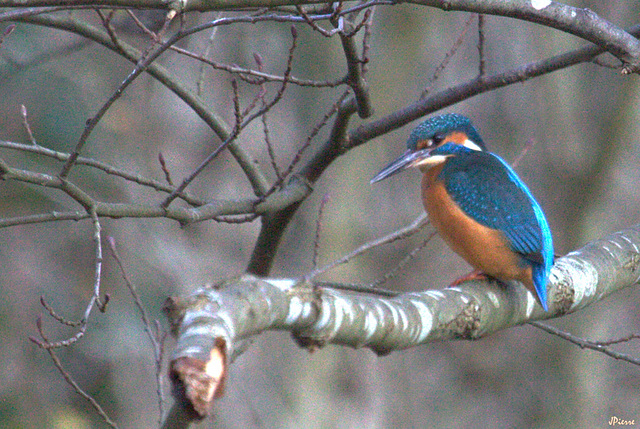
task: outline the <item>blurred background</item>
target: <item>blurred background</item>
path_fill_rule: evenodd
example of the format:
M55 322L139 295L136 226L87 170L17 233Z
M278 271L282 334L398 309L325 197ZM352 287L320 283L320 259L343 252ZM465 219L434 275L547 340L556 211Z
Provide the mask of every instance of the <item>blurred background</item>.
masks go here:
M264 333L231 367L225 396L218 402L213 416L197 427L252 428L604 427L612 416L638 420L639 368L567 343L528 325L504 331L479 341L435 343L377 358L371 351L330 346L311 354L297 347L286 332ZM529 144L530 148L516 169L544 208L554 234L556 254L565 254L591 240L638 223L640 216L640 187L636 186L640 156L640 79L591 62L475 97L446 110L470 116L490 149L512 162ZM0 337L0 428L89 428L106 426L85 401L68 387L45 353L28 339L38 334L34 323L41 314L50 340L64 339L76 332L44 316L40 295L68 319L79 319L92 292L95 252L90 221L21 225L0 230ZM0 140L28 143L19 108L26 106L31 128L39 145L66 152L76 145L86 121L104 103L134 66L101 46L60 30L20 23L0 48ZM278 277L297 277L311 270L316 221L321 198L327 196L320 239L320 264L327 263L371 240L407 225L421 213L418 172L408 172L372 186L368 180L403 150L411 125L364 144L341 157L323 175L287 230L271 275ZM259 220L243 224L205 222L185 227L165 219L102 219L103 235L114 237L126 268L152 318L167 326L160 309L167 297L186 293L199 284L243 273L259 230ZM112 258L105 254L103 291L112 297L106 313L93 312L85 339L58 352L65 368L122 428L155 427L159 416L153 354L138 313ZM372 30L368 79L377 118L411 103L429 86L433 93L475 77L478 65L476 20L458 51L435 84L429 81L472 15L409 5L376 8ZM165 180L157 158L161 151L176 182L191 172L221 142L196 114L165 87L143 74L111 108L87 143L84 155L157 180ZM197 53L210 48L210 58L221 63L255 67L253 53L261 54L266 72L282 74L291 40L290 24L233 25L196 34L179 45ZM561 32L512 19L485 17L487 75L584 46L583 41ZM279 168L284 169L344 88L326 89L290 86L282 102L267 115ZM549 323L589 339L609 339L638 333L640 292L630 287L583 311ZM400 291L442 287L470 269L437 236L383 287ZM232 124L233 112L230 76L172 52L158 60ZM304 25L297 25L300 36L292 70L295 77L323 80L342 78L346 69L339 38L325 38ZM63 193L5 180L0 183L0 218L81 209ZM416 236L373 251L324 276L324 280L365 283L379 279L425 239L429 228ZM71 180L101 201L158 203L164 195L80 165L72 171ZM202 199L252 197L252 189L229 154L222 154L189 188ZM622 28L636 23L640 15L639 1L575 1L570 5L589 8ZM238 141L274 180L260 120L241 133ZM0 157L14 167L56 174L61 164L38 156L0 149ZM143 50L150 39L138 31L124 12L117 12L117 28L124 39ZM215 18L214 14L187 14L186 27ZM246 107L257 89L241 84L242 101ZM328 135L324 129L304 155L309 157ZM162 12L140 14L150 25L163 19ZM75 16L99 26L95 12L82 12ZM638 356L640 347L632 342L617 349ZM603 63L617 65L615 58L604 55Z

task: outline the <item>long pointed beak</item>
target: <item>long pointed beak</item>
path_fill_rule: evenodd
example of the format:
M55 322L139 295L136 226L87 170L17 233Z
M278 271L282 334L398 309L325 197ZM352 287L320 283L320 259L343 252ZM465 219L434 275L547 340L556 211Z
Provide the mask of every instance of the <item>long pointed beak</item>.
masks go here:
M428 157L432 149L425 149L417 151L407 150L404 154L387 166L371 179L370 183L373 184L398 173L414 165L418 162Z

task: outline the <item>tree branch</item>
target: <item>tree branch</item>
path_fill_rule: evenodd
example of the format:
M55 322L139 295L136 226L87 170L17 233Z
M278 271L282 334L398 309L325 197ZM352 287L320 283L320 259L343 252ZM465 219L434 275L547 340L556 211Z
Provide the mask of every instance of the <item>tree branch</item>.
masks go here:
M229 128L223 119L212 110L207 102L203 100L184 85L165 68L155 63L151 63L144 70L164 85L192 108L195 113L214 131L220 140L225 141L230 135ZM121 55L136 65L142 56L141 52L121 41L116 46L107 33L85 23L76 20L68 16L32 16L21 20L33 24L45 26L72 32L92 40ZM245 150L232 141L228 146L229 150L243 170L250 183L255 186L262 186L266 181L262 173ZM238 22L245 22L240 16L238 19L222 19L204 26L196 27L200 31L218 25L227 25ZM192 32L182 32L180 37L185 37L195 31L191 28Z
M573 34L595 44L612 53L625 63L624 73L637 73L640 69L640 41L620 28L601 18L589 9L572 7L561 3L549 1L547 5L535 6L531 0L512 0L507 2L502 0L482 0L411 0L407 3L423 5L449 11L463 11L508 17L540 24ZM94 7L156 9L175 9L175 3L156 0L28 0L4 0L3 7L11 7L82 6L90 5ZM291 5L291 0L191 0L180 4L180 12L199 11L198 12L253 8L268 8ZM323 3L318 0L295 0L295 5L316 4Z
M366 347L381 355L434 341L463 339L476 340L501 330L533 321L558 317L581 309L616 291L637 283L640 278L640 224L590 244L557 260L551 272L549 284L550 312L544 312L531 294L519 283L511 283L508 288L498 282L480 281L469 282L455 287L406 293L393 297L381 297L325 288L319 289L310 283L294 279L267 279L247 275L203 287L185 298L171 298L167 305L167 312L177 341L172 363L186 358L207 363L214 347L230 361L237 357L236 346L239 342L268 330L289 330L302 346L313 348L335 343L357 348Z
M297 175L292 175L286 185L264 199L259 198L230 200L215 200L201 206L189 208L181 207L171 207L165 208L158 205L131 203L109 203L96 200L78 186L68 180L46 174L32 172L11 167L0 157L0 179L17 181L62 191L82 206L89 212L90 207L98 217L123 218L148 218L163 217L175 220L184 224L199 222L224 216L254 214L260 215L285 209L303 200L312 190L307 181ZM87 217L78 212L71 211L62 213L57 212L32 216L7 219L0 221L0 227L4 227L24 223L33 223L63 220L79 220Z

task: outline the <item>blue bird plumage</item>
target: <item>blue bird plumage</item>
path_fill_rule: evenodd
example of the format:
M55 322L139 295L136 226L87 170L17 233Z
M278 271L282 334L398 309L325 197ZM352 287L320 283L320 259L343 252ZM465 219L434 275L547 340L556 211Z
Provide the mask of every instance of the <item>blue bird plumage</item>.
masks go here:
M444 165L438 178L444 181L448 193L464 212L481 224L504 233L512 249L523 257L526 263L532 266L535 289L541 302L547 304L546 287L547 277L553 261L553 250L550 229L541 208L527 187L508 164L497 155L487 152L479 152L457 144L448 143L432 151L431 155L454 155Z
M380 172L371 182L379 181L411 166L417 166L424 172L423 187L423 201L433 223L452 248L475 267L501 280L519 279L530 289L544 309L548 310L546 285L553 260L552 236L547 221L541 208L527 187L508 164L500 157L487 151L479 134L466 117L456 114L447 114L428 119L413 130L407 142L408 151Z

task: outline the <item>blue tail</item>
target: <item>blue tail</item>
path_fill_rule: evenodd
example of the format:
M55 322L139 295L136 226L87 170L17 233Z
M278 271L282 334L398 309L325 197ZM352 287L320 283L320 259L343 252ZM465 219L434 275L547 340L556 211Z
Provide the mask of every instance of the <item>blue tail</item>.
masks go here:
M550 270L551 264L544 263L546 264L532 264L532 278L538 298L544 310L548 312L547 295L547 283Z

